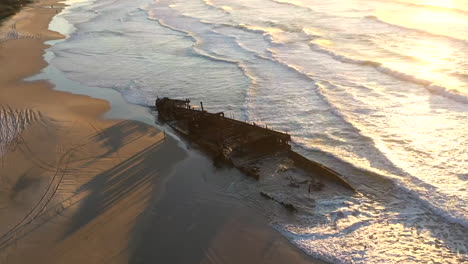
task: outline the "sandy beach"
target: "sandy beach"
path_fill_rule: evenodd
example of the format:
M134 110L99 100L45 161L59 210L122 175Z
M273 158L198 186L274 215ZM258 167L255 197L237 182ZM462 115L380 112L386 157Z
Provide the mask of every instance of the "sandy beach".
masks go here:
M292 245L268 224L264 217L238 200L220 195L217 190L228 183L232 177L243 177L237 171L230 169L216 171L208 158L192 150L188 151L179 142L154 126L131 120L104 120L102 115L111 109L107 101L55 90L52 84L46 81L24 82L24 78L37 74L47 65L43 58L46 47L45 41L64 37L47 29L50 21L64 6L56 1L38 1L3 23L0 32L0 106L0 132L2 136L0 146L0 263L12 264L17 263L319 263Z

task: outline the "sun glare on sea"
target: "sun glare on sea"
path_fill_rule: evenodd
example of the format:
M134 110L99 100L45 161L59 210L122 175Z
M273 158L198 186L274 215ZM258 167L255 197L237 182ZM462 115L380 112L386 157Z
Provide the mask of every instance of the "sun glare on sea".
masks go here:
M439 7L448 8L453 8L455 7L454 2L453 0L426 0L422 1L422 4L429 6Z
M458 10L457 2L450 0L422 0L420 1L406 1L410 3L417 4L418 6L411 7L405 6L396 6L392 8L376 10L376 16L380 19L392 24L396 24L408 28L412 28L443 36L447 36L460 39L468 40L468 16L453 10Z
M454 55L452 47L443 42L439 42L429 41L425 39L421 39L412 42L412 45L400 51L418 60L417 62L409 63L404 63L400 61L384 61L385 65L394 68L400 69L400 70L418 78L418 79L430 81L435 85L442 85L449 89L456 90L464 94L468 94L468 91L461 80L455 77L451 76L450 72L452 67L452 59Z
M390 10L383 9L377 10L376 14L378 18L389 23L399 25L405 28L417 29L425 33L421 33L418 38L412 37L408 37L408 41L411 41L411 45L400 45L396 44L397 51L415 59L412 63L398 60L384 61L385 65L398 69L422 80L426 80L435 85L441 85L448 89L460 92L464 94L468 94L468 88L457 76L452 74L454 71L454 65L463 65L463 62L458 60L459 56L459 47L456 47L457 41L453 42L448 40L468 40L468 16L450 10L456 3L451 0L414 0L410 3L427 6L423 9L421 6L415 7L396 7ZM432 33L439 36L434 39Z

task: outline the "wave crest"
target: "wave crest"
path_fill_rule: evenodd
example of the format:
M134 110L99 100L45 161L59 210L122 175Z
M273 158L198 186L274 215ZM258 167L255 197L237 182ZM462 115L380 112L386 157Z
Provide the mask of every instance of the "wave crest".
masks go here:
M313 50L330 55L330 56L339 61L345 63L367 66L373 67L378 71L382 73L403 81L409 82L420 85L424 87L431 92L436 93L447 98L463 103L468 103L468 95L462 93L456 90L447 88L436 84L428 80L422 79L415 76L392 69L383 65L382 63L368 60L363 60L351 58L341 54L336 53L330 50L328 50L314 43L310 43L309 45Z
M380 19L380 18L376 16L371 15L369 16L365 16L364 19L372 20L372 21L387 25L389 26L398 28L402 30L420 33L421 34L432 37L448 39L452 41L461 42L464 44L468 44L468 40L456 38L446 35L442 35L429 32L424 30L413 28L403 26L395 24L390 23Z

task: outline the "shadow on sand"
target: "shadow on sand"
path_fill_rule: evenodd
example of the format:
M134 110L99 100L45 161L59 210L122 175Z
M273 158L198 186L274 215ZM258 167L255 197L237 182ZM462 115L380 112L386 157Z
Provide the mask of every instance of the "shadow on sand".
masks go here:
M110 169L101 173L82 186L77 192L90 192L82 201L79 209L74 215L62 239L66 239L82 229L117 206L120 214L127 210L124 200L133 194L146 190L142 199L149 201L138 215L136 219L128 222L130 231L127 243L128 249L129 263L255 263L285 263L293 259L295 263L319 263L289 244L287 240L269 226L264 218L219 188L236 178L243 177L236 169L216 169L210 159L197 153L190 153L188 158L172 137L164 141L153 144ZM125 145L134 142L143 134L151 132L132 122L122 122L99 133L92 138L110 150L100 157L108 157ZM103 234L97 233L92 236L99 236ZM111 216L108 221L115 221Z
M163 193L147 208L146 213L142 214L137 224L133 230L131 253L129 263L133 264L160 263L182 264L189 263L316 263L324 263L314 259L300 251L292 245L281 235L270 227L264 217L224 190L233 180L246 177L235 169L226 168L222 169L215 168L211 159L197 153L191 153L188 158L177 165L167 182Z
M153 191L159 176L167 174L175 163L184 156L183 150L175 147L164 139L160 141L156 142L118 164L110 169L99 174L78 189L75 193L86 192L90 192L82 202L79 210L72 219L72 221L64 237L71 235L123 200L130 194L143 188L149 187ZM116 152L126 144L130 144L141 137L150 133L153 136L157 134L156 130L152 129L146 125L130 121L123 121L103 131L93 137L96 141L110 149L105 153L94 160L106 157Z

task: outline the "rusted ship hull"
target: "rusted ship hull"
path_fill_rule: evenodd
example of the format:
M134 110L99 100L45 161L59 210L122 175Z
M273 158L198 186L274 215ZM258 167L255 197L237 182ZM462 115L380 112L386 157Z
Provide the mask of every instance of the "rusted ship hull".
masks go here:
M169 125L175 130L200 146L217 160L223 161L233 165L247 175L259 180L281 170L286 167L300 170L309 174L308 180L299 181L292 179L291 185L296 187L300 184L306 184L309 191L317 190L328 181L354 191L353 187L338 173L293 151L289 143L291 139L289 134L248 123L225 117L223 113L210 113L204 110L202 102L200 110L192 107L189 100L177 100L166 98L157 98L155 107L158 112L158 118Z

